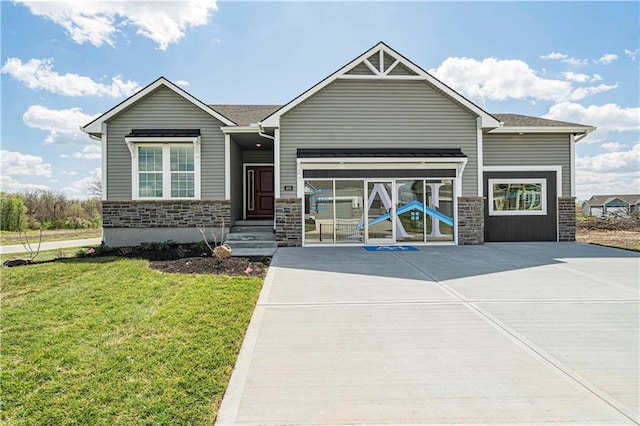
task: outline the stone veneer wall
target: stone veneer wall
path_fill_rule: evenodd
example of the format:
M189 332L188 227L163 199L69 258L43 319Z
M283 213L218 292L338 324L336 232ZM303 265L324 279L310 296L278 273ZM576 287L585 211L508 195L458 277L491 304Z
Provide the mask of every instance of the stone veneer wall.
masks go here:
M484 197L458 197L458 245L479 245L484 244Z
M576 234L576 220L575 197L558 197L558 241L563 241L574 242Z
M302 200L299 198L279 198L275 200L275 226L276 240L279 247L298 247L302 245L302 233L303 229L302 214Z
M204 226L210 228L230 227L230 202L225 200L143 200L130 201L102 201L103 228L168 228Z

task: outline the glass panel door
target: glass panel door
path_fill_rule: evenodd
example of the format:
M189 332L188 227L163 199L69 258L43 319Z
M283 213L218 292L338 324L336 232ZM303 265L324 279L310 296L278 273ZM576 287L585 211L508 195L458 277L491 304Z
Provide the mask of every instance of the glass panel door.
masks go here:
M425 242L425 205L424 180L397 180L395 186L397 190L397 200L396 213L397 217L396 232L396 240L399 242Z
M395 227L396 223L394 186L392 181L367 181L367 195L364 224L366 239L366 243L371 245L387 245L395 243Z
M454 181L450 179L443 179L439 180L427 180L425 184L427 199L427 206L425 210L427 215L426 230L426 242L450 242L454 241L454 237L453 233L454 227L454 195L453 191L454 185Z

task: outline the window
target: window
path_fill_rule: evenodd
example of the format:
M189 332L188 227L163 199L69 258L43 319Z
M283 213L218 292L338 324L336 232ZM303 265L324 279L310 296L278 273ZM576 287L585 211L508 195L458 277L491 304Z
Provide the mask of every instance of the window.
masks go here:
M199 165L197 159L197 147L193 144L183 144L139 144L135 146L133 179L134 189L133 199L140 199L153 198L164 199L199 198Z
M489 215L493 216L506 215L547 215L546 199L547 197L546 190L546 179L489 179Z

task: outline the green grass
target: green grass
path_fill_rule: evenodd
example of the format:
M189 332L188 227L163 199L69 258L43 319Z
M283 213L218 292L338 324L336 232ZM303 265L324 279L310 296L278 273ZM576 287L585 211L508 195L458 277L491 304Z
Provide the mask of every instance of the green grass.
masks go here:
M101 235L101 228L96 228L92 229L80 229L44 230L42 234L43 237L42 242L51 242L71 240L93 238L99 238ZM21 238L18 232L0 231L0 245L17 245L21 244ZM39 231L35 230L30 230L26 232L28 238L34 248L37 246L39 239Z
M42 251L34 258L34 262L42 262L54 260L56 259L73 258L77 256L78 252L82 251L86 252L91 246L87 246L83 247L64 248ZM30 257L28 252L21 252L23 253L0 254L0 263L12 258L28 258Z
M9 424L211 424L215 418L261 286L257 278L204 275L161 274L148 268L147 261L115 258L94 258L69 260L30 266L2 269L2 356L1 360L2 422Z

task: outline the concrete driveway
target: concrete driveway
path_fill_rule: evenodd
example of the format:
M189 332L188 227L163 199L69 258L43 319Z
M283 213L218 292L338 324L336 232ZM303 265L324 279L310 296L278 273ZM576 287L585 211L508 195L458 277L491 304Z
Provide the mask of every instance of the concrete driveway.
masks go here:
M377 424L518 423L631 424L639 423L639 306L640 256L636 253L576 243L532 243L465 246L420 247L417 252L369 252L357 247L279 249L274 258L218 416L217 424Z

